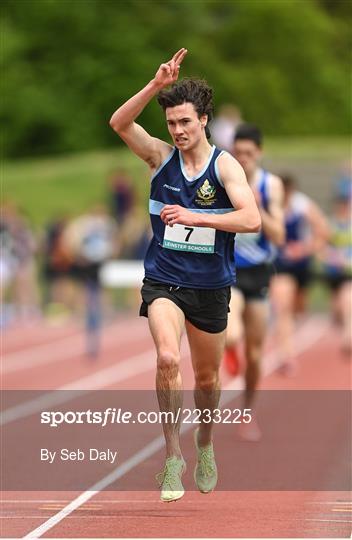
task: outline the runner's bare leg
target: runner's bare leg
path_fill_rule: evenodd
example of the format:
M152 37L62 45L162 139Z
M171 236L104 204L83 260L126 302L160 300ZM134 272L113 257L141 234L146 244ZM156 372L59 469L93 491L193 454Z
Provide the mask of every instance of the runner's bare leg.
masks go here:
M179 371L180 355L180 345L182 333L184 326L184 316L182 311L171 300L164 298L156 298L148 308L148 319L151 332L156 347L157 357L156 388L160 411L172 412L175 420L179 408L182 409L183 397L182 382L181 375ZM179 437L180 424L182 416L180 413L178 422L169 422L163 421L162 425L166 443L166 457L176 456L181 457Z
M191 353L192 361L195 377L195 385L194 396L196 408L202 410L207 409L214 410L218 407L220 396L220 388L219 370L224 351L226 330L222 332L214 334L202 331L186 321L186 327ZM212 422L208 423L201 423L199 429L198 442L200 446L205 446L212 441Z

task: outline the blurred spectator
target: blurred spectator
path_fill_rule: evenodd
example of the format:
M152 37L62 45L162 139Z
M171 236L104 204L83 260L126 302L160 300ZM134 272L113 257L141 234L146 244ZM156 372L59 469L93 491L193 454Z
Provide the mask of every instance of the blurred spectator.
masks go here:
M349 161L347 161L343 164L336 183L335 196L336 200L340 199L341 200L352 200L352 159Z
M2 210L0 221L0 290L1 312L1 326L6 325L9 320L14 316L14 306L8 303L7 302L8 291L14 278L15 272L17 268L17 262L13 250L13 240L10 233L9 226L4 217L3 211Z
M272 278L270 287L271 297L275 318L275 328L274 332L278 340L277 344L281 362L281 373L289 375L293 375L295 371L294 329L295 323L295 316L305 310L308 287L311 279L311 267L313 256L321 250L328 240L329 236L329 227L324 215L314 201L297 189L297 182L291 175L284 174L280 176L283 182L284 190L284 205L286 236L285 244L279 250L275 264L276 274Z
M214 143L218 148L231 152L232 151L234 138L237 126L242 123L242 120L240 110L235 106L231 104L224 104L219 110L218 114L214 119L210 126L211 135Z
M85 308L87 339L87 354L92 357L96 357L99 353L100 333L102 322L101 299L101 289L99 279L99 271L102 264L106 261L117 255L119 251L118 228L113 218L109 216L104 206L96 206L90 212L76 218L64 229L62 238L64 251L68 254L72 262L72 275L83 287L85 295Z
M119 225L123 224L130 211L131 211L135 204L135 195L132 182L129 176L123 169L120 169L110 176L109 187L110 204L113 217L114 217Z
M103 206L97 205L91 211L72 220L65 229L63 235L63 249L70 257L75 262L75 266L84 270L89 267L99 267L103 262L116 254L118 250L118 238L117 240L118 228L115 222L108 214Z
M152 237L152 231L149 217L144 208L138 207L136 206L128 216L121 230L120 236L121 246L120 258L128 260L139 260L143 261L144 259ZM140 286L129 291L127 298L127 303L131 309L135 309L140 303Z
M63 238L65 229L68 224L68 217L60 217L47 225L43 249L43 271L44 277L47 281L47 289L44 303L47 309L48 315L62 316L64 313L63 309L73 311L75 307L75 296L71 281L72 260L67 250L64 245Z
M0 228L1 248L0 255L2 284L5 285L10 281L13 276L13 271L15 267L15 259L13 247L13 240L10 232L10 228L8 220L5 216L4 208L1 209L0 224Z
M352 181L351 177L344 177L337 182L335 193L333 208L333 213L330 222L332 233L330 241L328 245L321 255L326 282L331 290L332 298L332 312L334 320L341 328L341 348L344 353L350 355L352 350L351 330L352 326L352 308L351 304L352 292L352 242L351 221Z
M7 314L11 311L14 318L21 320L32 320L33 316L39 315L39 293L35 260L36 242L33 234L29 226L24 217L13 204L9 203L1 207L1 223L0 227L1 241L1 251L0 262L1 274L0 278L1 284L1 302L3 306L2 312L4 319L3 323L6 323Z
M143 208L139 207L135 207L127 217L123 226L120 231L121 250L120 255L121 259L138 260L144 260L152 235L149 217Z

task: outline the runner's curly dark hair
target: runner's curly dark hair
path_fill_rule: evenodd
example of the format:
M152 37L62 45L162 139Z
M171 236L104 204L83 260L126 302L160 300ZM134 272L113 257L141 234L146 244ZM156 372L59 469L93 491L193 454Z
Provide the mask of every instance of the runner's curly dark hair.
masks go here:
M157 98L158 103L160 104L164 111L168 108L183 104L184 103L192 103L197 113L199 118L203 115L207 115L209 123L213 117L214 106L213 105L213 90L209 86L205 80L192 78L185 78L173 84L170 88L161 90L158 95ZM208 139L210 138L210 131L207 124L205 127L205 132Z

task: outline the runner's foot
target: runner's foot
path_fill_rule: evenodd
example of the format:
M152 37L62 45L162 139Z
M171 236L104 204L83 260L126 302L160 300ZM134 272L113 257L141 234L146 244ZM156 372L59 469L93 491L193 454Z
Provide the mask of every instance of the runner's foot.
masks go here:
M280 374L286 377L295 377L297 373L298 368L296 362L293 360L289 360L284 362L279 366L278 371Z
M216 486L218 477L217 470L213 448L213 444L210 443L203 447L198 447L198 428L194 433L194 439L197 452L197 463L194 472L194 480L200 492L207 493L213 491Z
M259 442L262 437L262 433L259 427L257 420L252 416L251 422L247 423L242 423L238 425L238 433L240 437L243 441L250 442Z
M161 490L160 500L164 502L171 502L179 499L185 494L181 479L186 469L186 465L184 459L173 456L166 459L165 466L162 472L160 472L155 476Z

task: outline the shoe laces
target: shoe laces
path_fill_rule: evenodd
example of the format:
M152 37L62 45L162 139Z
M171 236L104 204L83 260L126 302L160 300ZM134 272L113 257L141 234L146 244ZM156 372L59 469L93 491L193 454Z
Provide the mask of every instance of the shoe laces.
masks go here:
M214 457L213 449L211 444L210 444L205 447L201 447L199 448L200 458L200 465L202 473L203 476L208 477L212 476L215 472L215 468Z
M180 478L180 474L182 470L183 464L182 460L174 457L166 458L166 463L164 468L162 472L161 472L156 475L156 479L160 488L162 485L166 485L170 487L174 487L174 484L179 482Z

